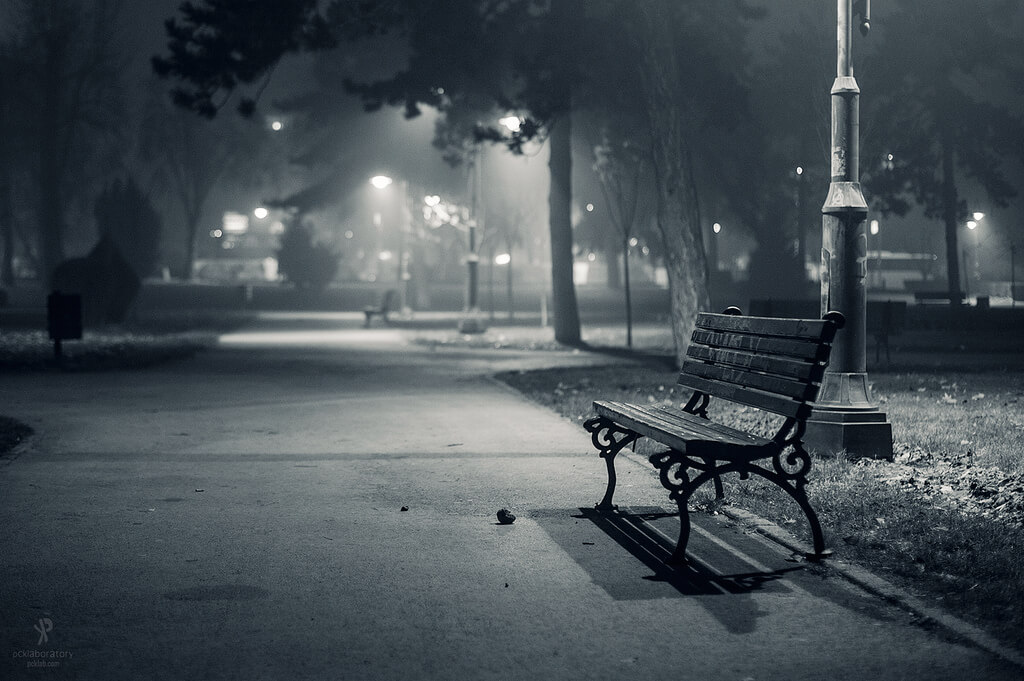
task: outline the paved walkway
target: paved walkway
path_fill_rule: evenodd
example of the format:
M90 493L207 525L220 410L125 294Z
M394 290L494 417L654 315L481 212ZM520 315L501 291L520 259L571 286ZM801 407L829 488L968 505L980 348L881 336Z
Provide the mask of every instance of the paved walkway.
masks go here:
M959 640L915 624L912 617L807 564L792 561L785 550L718 517L696 516L691 568L675 571L664 568L678 520L662 512L668 499L648 470L628 462L621 467L618 502L631 505L620 518L601 518L586 510L604 491L603 468L582 428L538 407L488 377L494 370L609 361L586 353L440 349L406 344L400 330L338 329L332 319L276 316L224 338L220 347L189 360L134 372L7 375L0 384L3 412L31 424L38 433L13 461L0 463L0 638L2 679L649 679L1020 679L1021 670ZM510 526L496 525L494 512L508 506L520 517Z

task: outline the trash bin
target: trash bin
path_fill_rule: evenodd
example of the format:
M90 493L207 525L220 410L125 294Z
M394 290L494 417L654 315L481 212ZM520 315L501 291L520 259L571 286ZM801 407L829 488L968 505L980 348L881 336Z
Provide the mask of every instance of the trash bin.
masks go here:
M47 312L49 339L56 341L71 339L82 339L82 300L80 294L66 294L54 290L47 298Z

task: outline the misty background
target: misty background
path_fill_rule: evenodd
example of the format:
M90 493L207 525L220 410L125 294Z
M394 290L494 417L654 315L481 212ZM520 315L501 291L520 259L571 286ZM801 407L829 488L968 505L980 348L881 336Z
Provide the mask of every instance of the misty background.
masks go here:
M395 260L407 252L416 308L430 308L432 289L464 287L468 220L476 218L481 263L524 284L546 288L549 266L549 144L538 112L494 105L439 109L424 104L412 119L401 104L366 112L365 99L344 84L383 81L406 66L411 54L400 31L284 58L244 91L257 105L248 118L235 112L241 93L228 93L216 116L209 119L171 104L172 81L155 75L151 59L167 55L166 19L180 16L178 1L14 0L0 9L0 124L0 279L4 287L47 286L50 273L65 260L87 255L103 233L101 201L128 186L155 216L124 228L126 242L153 241L152 249L128 258L147 282L302 283L281 268L282 241L290 229L337 260L323 286L394 284L400 276ZM854 71L861 89L861 173L869 203L868 282L870 296L887 298L946 286L950 221L955 219L960 276L968 294L1010 303L1016 247L1021 244L1021 126L1022 13L1019 4L991 1L966 9L946 0L921 8L896 0L874 3L871 34L854 36ZM810 0L726 3L755 10L731 17L725 4L702 10L677 34L692 37L687 48L730 79L698 78L712 69L697 60L683 65L687 125L700 121L670 153L684 156L693 176L689 187L706 258L711 300L730 302L756 297L813 298L817 295L822 202L828 187L829 92L835 73L835 6ZM675 247L666 240L651 156L660 144L648 121L654 103L632 95L608 66L632 55L605 53L615 45L583 30L562 35L561 47L588 85L573 106L571 193L575 285L621 288L624 250L628 250L633 285L667 287L666 260ZM510 152L508 140L471 140L460 118L482 110L540 122L541 132ZM956 121L955 216L942 206L940 122ZM368 181L377 174L396 180L389 189L377 191Z

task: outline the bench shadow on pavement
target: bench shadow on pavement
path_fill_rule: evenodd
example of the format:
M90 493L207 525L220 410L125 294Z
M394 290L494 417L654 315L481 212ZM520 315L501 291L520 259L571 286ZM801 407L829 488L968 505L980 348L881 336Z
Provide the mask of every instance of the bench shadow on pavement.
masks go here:
M696 514L690 515L694 528L688 549L688 564L677 567L668 566L667 562L674 548L678 532L678 515L652 506L605 513L586 508L531 511L531 516L568 555L588 573L594 583L615 600L648 600L670 598L691 598L733 632L754 631L758 619L767 614L750 596L755 593L787 593L792 590L783 579L788 573L801 571L803 566L785 561L784 556L765 557L762 550L756 554L757 567L745 558L758 548L748 536L742 543L743 534L730 535L728 543L709 540L701 528L715 522ZM740 549L733 548L734 542L742 545Z

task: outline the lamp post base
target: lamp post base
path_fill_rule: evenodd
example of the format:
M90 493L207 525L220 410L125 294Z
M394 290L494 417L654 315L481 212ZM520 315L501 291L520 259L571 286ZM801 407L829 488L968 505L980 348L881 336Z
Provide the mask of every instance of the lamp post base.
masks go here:
M892 428L885 413L876 408L858 409L834 409L826 407L815 406L805 425L804 444L808 449L824 455L836 455L842 453L851 458L858 457L893 460Z

